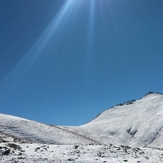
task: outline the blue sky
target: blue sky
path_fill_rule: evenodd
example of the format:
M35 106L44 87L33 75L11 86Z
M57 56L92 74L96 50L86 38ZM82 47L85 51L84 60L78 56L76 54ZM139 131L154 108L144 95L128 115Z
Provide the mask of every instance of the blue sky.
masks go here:
M24 0L1 0L0 3L0 112L14 115L46 123L60 125L80 125L86 123L95 117L99 113L106 109L119 103L134 99L138 99L148 92L153 91L163 93L163 62L163 1L159 0L155 1L151 0L57 0L36 0L32 1Z

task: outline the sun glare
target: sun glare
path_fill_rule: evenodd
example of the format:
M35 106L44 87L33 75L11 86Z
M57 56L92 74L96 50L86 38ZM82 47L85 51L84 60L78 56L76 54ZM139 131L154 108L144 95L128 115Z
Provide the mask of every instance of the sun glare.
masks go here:
M68 17L71 12L71 8L73 7L75 1L73 0L66 0L65 2L59 11L55 16L51 22L45 30L40 37L36 42L26 54L24 57L17 66L24 64L26 65L26 69L28 69L36 58L39 56L44 47L47 45L49 40L50 40L51 36L53 36L56 30L61 26Z
M37 59L41 54L43 50L49 42L52 36L56 34L54 33L58 33L60 26L63 26L65 21L68 20L69 17L72 11L72 8L74 8L74 3L75 5L76 0L65 0L64 4L61 7L58 12L54 17L51 22L47 27L40 37L39 37L35 43L24 56L19 62L12 70L1 82L2 86L6 81L12 81L11 86L12 88L19 84L19 83L26 73L32 66Z

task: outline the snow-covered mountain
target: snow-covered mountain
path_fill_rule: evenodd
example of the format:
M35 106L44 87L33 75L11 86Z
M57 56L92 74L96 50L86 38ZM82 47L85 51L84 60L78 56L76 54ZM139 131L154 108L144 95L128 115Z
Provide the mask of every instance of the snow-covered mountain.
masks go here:
M26 119L4 114L0 114L0 162L9 162L13 160L17 162L24 160L24 162L53 162L58 159L58 160L74 162L76 161L81 162L121 162L156 162L158 163L163 161L163 95L158 93L149 93L138 100L134 100L123 103L106 110L100 114L95 119L84 125L76 127L70 126L58 126L48 125Z
M74 128L70 127L69 130L72 130L96 140L103 144L107 144L112 143L118 145L126 145L142 147L146 146L155 147L159 147L163 148L163 95L158 93L151 93L153 92L147 94L139 100L134 100L123 103L125 104L120 104L109 109L103 112L99 115L93 120L87 124L84 125L79 128Z
M0 114L0 131L7 134L20 138L26 139L35 142L39 143L54 144L108 144L112 143L118 145L128 145L141 147L145 146L158 147L163 147L163 95L158 93L148 93L143 97L139 100L134 101L134 100L126 102L113 107L105 111L98 115L95 119L88 123L84 125L76 127L52 126L29 120L13 116L8 115Z

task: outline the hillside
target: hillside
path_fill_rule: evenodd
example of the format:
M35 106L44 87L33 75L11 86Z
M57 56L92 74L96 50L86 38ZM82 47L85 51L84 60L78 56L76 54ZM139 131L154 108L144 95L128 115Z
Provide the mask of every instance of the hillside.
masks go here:
M146 146L155 147L163 147L163 95L158 93L149 93L145 95L145 96L138 100L134 100L126 102L113 107L105 111L98 115L95 119L84 125L76 127L70 126L71 127L48 125L33 121L13 116L8 115L0 114L0 131L7 134L20 138L24 138L33 142L51 144L107 144L126 145L142 147Z
M48 125L41 123L25 119L9 115L0 114L0 132L4 133L17 138L25 139L25 140L37 143L50 144L54 144L58 145L63 144L61 145L68 144L96 144L98 143L91 139L86 137L79 134L74 133L65 129L63 129L58 126L54 126Z
M48 125L41 123L10 115L0 114L0 162L4 163L9 162L41 162L83 162L107 162L114 163L125 162L136 163L141 162L146 163L150 162L155 163L159 163L163 162L163 95L158 93L147 93L145 96L138 100L134 100L123 103L106 110L100 114L94 119L85 125L74 127L76 126L60 126Z

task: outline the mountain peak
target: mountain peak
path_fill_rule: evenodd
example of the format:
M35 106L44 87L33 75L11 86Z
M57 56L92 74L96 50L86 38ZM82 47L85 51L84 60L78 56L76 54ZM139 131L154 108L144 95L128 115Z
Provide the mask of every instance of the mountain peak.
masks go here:
M152 96L151 95L153 96L158 95L160 96L161 95L162 97L163 94L158 92L151 92L151 91L147 93L141 98L139 99L142 99L148 96ZM127 102L120 103L115 106L118 106L129 105L133 104L136 100L131 100L129 101L125 101ZM110 108L109 107L109 109L110 109Z
M161 96L163 95L163 94L158 92L149 92L145 94L141 99L146 97L153 96L158 96L156 95Z
M151 91L147 93L146 92L145 96L153 94L163 95L162 93L156 92L151 92Z

